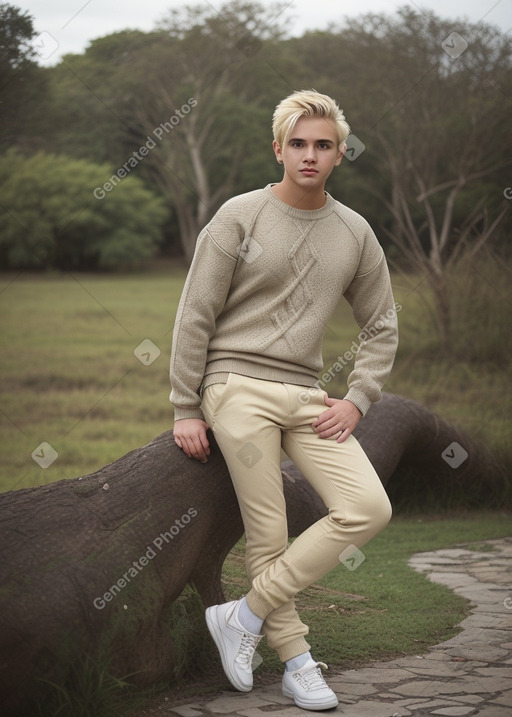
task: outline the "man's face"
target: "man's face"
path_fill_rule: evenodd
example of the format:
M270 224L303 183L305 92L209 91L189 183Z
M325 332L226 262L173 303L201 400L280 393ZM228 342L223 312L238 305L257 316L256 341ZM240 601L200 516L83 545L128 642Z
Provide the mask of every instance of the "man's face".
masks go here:
M335 166L339 165L343 156L343 152L339 150L335 124L334 120L317 117L301 117L297 122L287 141L282 148L274 141L273 146L277 159L283 162L285 170L285 177L304 189L316 189L323 186Z

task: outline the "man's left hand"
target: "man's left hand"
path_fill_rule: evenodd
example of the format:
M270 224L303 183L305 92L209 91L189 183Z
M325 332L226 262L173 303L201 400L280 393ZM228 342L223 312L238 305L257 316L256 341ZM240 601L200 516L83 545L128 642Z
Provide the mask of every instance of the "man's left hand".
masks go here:
M337 443L341 443L345 441L352 432L362 417L362 415L358 408L350 401L345 399L334 399L325 394L324 403L330 408L318 416L312 425L313 429L320 437L325 439L340 434L337 438Z

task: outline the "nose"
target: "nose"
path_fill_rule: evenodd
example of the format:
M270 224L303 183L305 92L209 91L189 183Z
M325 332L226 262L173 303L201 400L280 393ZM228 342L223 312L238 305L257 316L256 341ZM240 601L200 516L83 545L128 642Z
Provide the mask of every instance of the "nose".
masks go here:
M305 150L304 161L305 161L309 163L316 162L316 155L315 146L313 145L307 145L305 146Z

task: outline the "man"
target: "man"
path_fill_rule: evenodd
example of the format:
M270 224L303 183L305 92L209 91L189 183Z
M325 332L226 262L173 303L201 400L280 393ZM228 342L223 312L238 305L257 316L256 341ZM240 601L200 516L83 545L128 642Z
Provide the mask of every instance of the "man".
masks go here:
M206 462L210 450L206 431L211 428L226 461L236 491L245 528L247 574L252 586L245 598L206 609L206 622L218 647L226 675L238 690L249 691L253 685L251 661L263 633L284 663L283 693L304 709L321 710L337 706L337 697L324 681L320 664L312 659L304 636L309 632L295 611L294 596L337 565L342 552L362 546L387 524L391 514L390 504L378 477L352 432L372 403L380 399L382 387L391 370L397 345L397 326L390 277L383 252L366 220L325 193L325 183L334 168L341 163L350 129L334 99L313 90L293 93L278 105L273 116L274 154L285 167L282 182L235 197L224 204L200 234L176 317L171 360L171 399L175 409L174 439L188 456ZM331 398L318 387L318 373L322 368L322 339L329 318L342 296L350 303L355 319L368 339L360 344L344 399ZM318 493L330 512L287 546L288 536L280 466L281 446Z

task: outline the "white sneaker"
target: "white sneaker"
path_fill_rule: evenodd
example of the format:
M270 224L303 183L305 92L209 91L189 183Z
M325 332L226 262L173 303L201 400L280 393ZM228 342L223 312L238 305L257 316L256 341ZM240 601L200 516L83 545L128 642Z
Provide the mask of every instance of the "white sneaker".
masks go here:
M233 686L238 690L244 692L250 691L253 686L252 660L258 644L263 636L253 634L244 629L238 618L238 614L241 601L232 601L227 603L210 607L206 611L206 619L209 630L219 650L224 671Z
M335 694L328 686L323 677L320 667L327 669L327 666L323 663L310 659L305 665L298 669L293 671L285 671L282 683L282 689L283 695L293 699L296 705L307 710L324 710L333 708L338 705L338 700Z

